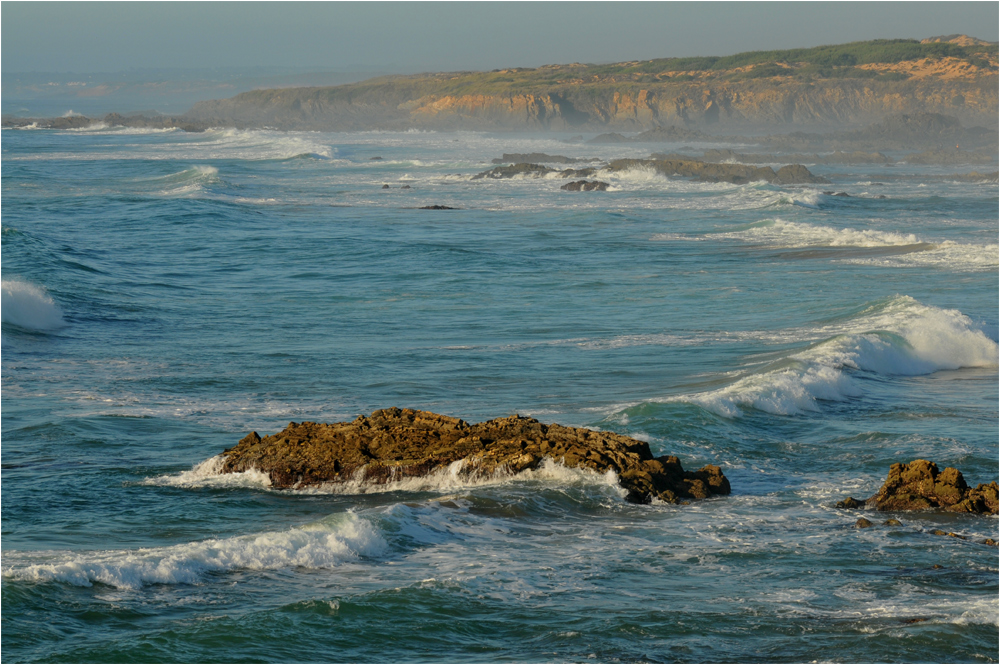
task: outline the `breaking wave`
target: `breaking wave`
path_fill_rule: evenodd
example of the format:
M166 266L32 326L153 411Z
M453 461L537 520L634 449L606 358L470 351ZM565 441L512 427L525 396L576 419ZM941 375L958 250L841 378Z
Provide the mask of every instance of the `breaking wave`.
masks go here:
M739 417L744 406L782 416L818 410L818 402L823 400L838 401L862 396L864 391L857 372L888 376L911 376L928 374L939 370L969 367L997 367L999 346L961 312L924 305L909 297L903 296L873 307L852 320L838 326L829 326L815 331L835 334L796 353L788 354L751 372L729 385L716 390L654 401L681 401L695 404L724 417Z
M58 582L87 587L100 583L123 589L137 589L149 584L196 584L208 573L238 570L271 570L297 567L317 569L332 568L360 557L380 555L387 549L387 542L369 521L349 512L332 516L304 526L287 530L192 542L168 547L86 553L40 552L24 553L4 552L3 576L27 581Z
M44 331L54 330L65 326L61 310L44 289L24 281L14 280L2 280L2 301L0 307L3 322L31 330Z

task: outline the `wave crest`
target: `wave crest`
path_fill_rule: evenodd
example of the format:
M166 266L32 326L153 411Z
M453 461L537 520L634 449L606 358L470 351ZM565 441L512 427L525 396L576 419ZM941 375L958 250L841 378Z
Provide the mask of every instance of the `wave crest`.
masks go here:
M389 545L370 522L350 512L326 518L312 524L290 530L187 543L169 547L66 555L60 552L30 553L5 552L4 563L15 560L14 565L4 565L3 577L38 582L60 582L87 587L100 583L123 589L137 589L149 584L196 584L206 573L239 570L270 570L294 567L315 568L332 568L359 557L381 555ZM51 561L35 563L40 557Z
M0 306L3 322L15 325L26 329L42 331L56 330L66 325L59 307L43 288L30 283L18 280L2 280L2 300Z
M973 324L972 320L957 310L947 310L924 305L905 295L875 307L841 326L830 326L820 330L827 333L841 327L833 336L777 360L723 388L707 392L670 398L661 401L681 401L696 404L725 417L739 417L744 406L775 414L789 415L818 409L817 400L835 401L864 395L862 386L848 369L888 376L911 376L928 374L939 370L969 367L997 367L998 345Z

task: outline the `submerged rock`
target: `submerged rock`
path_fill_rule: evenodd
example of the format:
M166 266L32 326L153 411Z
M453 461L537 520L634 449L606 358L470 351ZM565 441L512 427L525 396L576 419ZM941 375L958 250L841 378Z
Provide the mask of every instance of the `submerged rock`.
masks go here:
M423 210L456 210L456 208L451 207L442 205L434 204L436 205L424 206L417 208Z
M607 191L609 184L602 181L591 181L581 180L568 183L560 187L561 190L572 191Z
M541 466L547 457L570 467L590 469L600 473L614 470L631 503L648 503L654 498L674 504L684 499L730 494L730 484L718 466L708 465L694 472L684 470L677 456L654 457L646 443L618 434L541 423L534 419L515 415L471 425L460 419L418 410L389 408L347 422L327 424L309 422L291 423L282 432L262 438L254 431L223 453L222 473L235 473L254 469L268 474L273 487L296 489L324 483L358 482L375 484L425 476L445 470L471 479L517 473Z
M886 482L877 494L862 502L849 497L836 505L841 508L857 508L863 505L881 511L925 510L941 508L954 512L997 515L1000 504L998 500L998 485L996 481L970 488L959 470L949 467L940 472L933 462L917 459L908 464L896 463L891 466Z

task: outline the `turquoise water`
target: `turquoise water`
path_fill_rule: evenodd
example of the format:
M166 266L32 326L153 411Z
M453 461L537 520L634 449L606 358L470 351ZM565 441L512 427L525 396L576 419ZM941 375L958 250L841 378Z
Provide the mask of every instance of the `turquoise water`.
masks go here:
M996 517L900 513L901 527L852 528L857 515L834 508L836 500L873 495L893 462L924 458L961 469L972 484L996 479L998 463L998 196L996 184L950 180L963 167L812 166L834 182L817 188L693 183L641 171L602 175L611 192L563 193L557 179L470 180L505 151L606 158L646 156L649 147L566 144L560 136L423 133L129 132L3 131L2 649L5 661L385 661L990 662L998 661L998 552L974 541L999 537ZM648 441L655 454L678 454L686 468L718 463L732 482L733 495L683 506L626 504L613 479L549 464L535 473L469 485L448 477L357 493L271 491L261 474L215 475L213 458L251 430L271 434L292 421L338 421L389 406L422 408L475 421L517 413L560 424L613 430ZM931 535L937 527L969 536L967 541ZM439 203L459 210L418 210Z

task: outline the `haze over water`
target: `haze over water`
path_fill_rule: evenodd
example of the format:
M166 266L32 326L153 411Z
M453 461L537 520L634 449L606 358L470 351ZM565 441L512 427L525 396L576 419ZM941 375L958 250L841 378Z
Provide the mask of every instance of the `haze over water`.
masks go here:
M960 469L972 484L995 479L997 466L997 192L995 183L953 181L957 167L809 166L834 183L817 187L696 183L638 170L597 176L611 184L608 192L563 192L561 179L470 180L505 151L605 158L648 155L648 146L563 144L564 136L421 133L140 132L100 128L86 131L3 131L3 650L7 661L743 661L995 661L997 653L997 551L974 540L998 538L997 519L951 514L898 514L903 526L853 529L857 514L833 508L838 499L873 495L893 462L924 458ZM613 479L551 464L529 475L468 485L449 477L364 493L275 491L262 474L217 476L214 457L249 432L274 433L291 421L337 421L389 406L424 408L474 422L517 412L550 422L615 431L648 441L655 454L677 454L687 469L718 463L732 482L733 495L680 506L627 504ZM967 541L931 535L938 528L969 536ZM418 210L438 203L458 210Z

